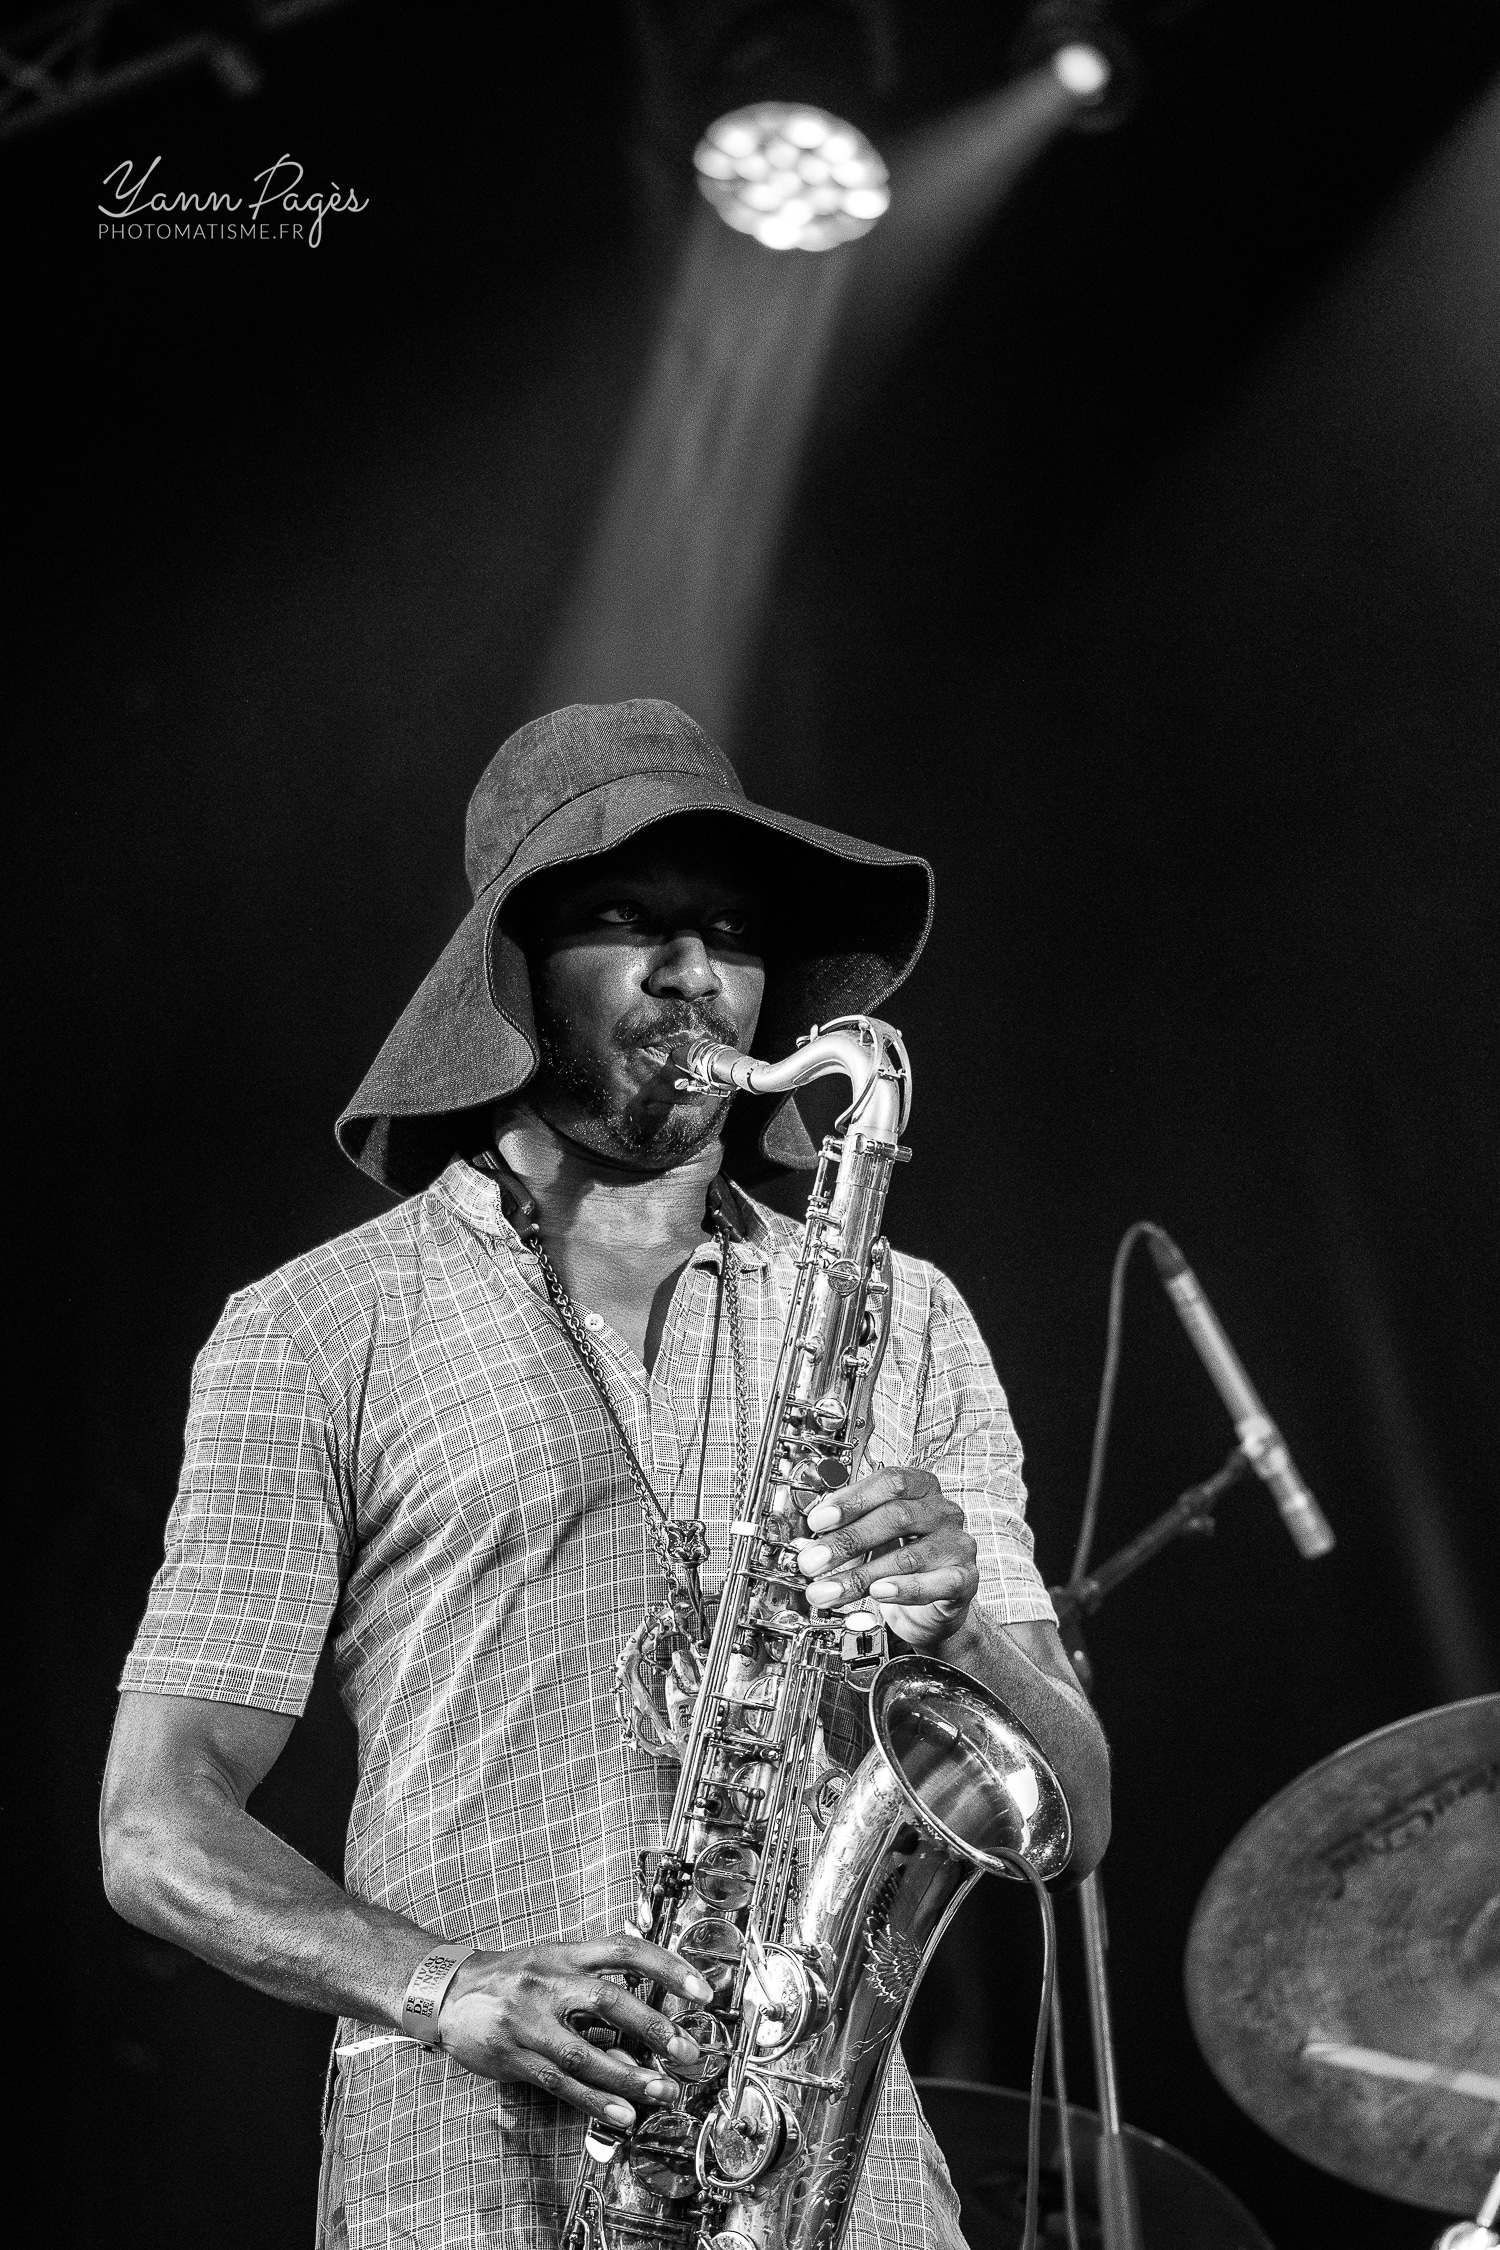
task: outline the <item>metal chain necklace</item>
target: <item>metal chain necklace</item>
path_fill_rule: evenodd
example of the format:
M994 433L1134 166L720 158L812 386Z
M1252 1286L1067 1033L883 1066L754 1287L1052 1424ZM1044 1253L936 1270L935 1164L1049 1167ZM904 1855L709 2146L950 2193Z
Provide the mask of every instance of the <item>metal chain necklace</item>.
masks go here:
M535 1230L528 1241L561 1324L619 1442L642 1515L667 1584L668 1600L683 1632L696 1644L707 1638L707 1620L699 1573L709 1553L701 1515L702 1475L693 1514L685 1520L670 1515L649 1480L610 1395L602 1359L584 1327L573 1299ZM749 1451L749 1409L738 1282L729 1229L721 1220L714 1229L720 1248L719 1304L716 1308L702 1441L706 1450L717 1361L718 1309L728 1309L734 1413L733 1501L737 1503L745 1488Z
M633 1489L667 1586L667 1605L685 1639L695 1647L707 1642L708 1622L699 1573L709 1551L701 1516L703 1478L717 1364L720 1314L728 1309L734 1417L732 1506L738 1504L747 1486L750 1457L749 1396L737 1268L731 1249L731 1230L722 1213L715 1211L714 1232L720 1248L720 1267L703 1422L698 1484L692 1516L684 1520L670 1516L649 1480L610 1395L602 1358L584 1326L574 1301L543 1244L535 1205L492 1147L476 1152L471 1162L501 1187L503 1209L509 1201L517 1205L512 1219L519 1236L535 1257L554 1309L624 1455Z

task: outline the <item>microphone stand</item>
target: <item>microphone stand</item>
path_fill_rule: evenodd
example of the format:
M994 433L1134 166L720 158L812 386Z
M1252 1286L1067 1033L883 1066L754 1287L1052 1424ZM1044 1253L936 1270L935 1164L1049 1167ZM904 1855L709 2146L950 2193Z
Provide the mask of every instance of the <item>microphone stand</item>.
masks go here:
M1097 2157L1096 2186L1104 2250L1144 2250L1133 2162L1120 2107L1107 1962L1108 1936L1102 1887L1096 1871L1078 1886L1095 2085L1101 2123ZM1107 1596L1179 1537L1212 1535L1214 1510L1224 1495L1255 1470L1249 1455L1237 1445L1214 1476L1182 1493L1174 1503L1094 1571L1067 1586L1050 1589L1065 1649L1086 1695L1093 1697L1093 1672L1082 1632L1083 1620L1098 1611Z

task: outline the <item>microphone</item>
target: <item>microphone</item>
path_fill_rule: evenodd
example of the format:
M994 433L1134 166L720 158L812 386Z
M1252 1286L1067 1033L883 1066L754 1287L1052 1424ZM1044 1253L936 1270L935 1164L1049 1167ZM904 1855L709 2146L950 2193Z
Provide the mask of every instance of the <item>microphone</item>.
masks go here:
M1333 1530L1294 1465L1281 1434L1267 1413L1197 1279L1174 1240L1161 1229L1151 1225L1147 1238L1153 1262L1183 1325L1231 1417L1241 1448L1254 1470L1269 1489L1283 1521L1302 1558L1313 1561L1335 1545Z

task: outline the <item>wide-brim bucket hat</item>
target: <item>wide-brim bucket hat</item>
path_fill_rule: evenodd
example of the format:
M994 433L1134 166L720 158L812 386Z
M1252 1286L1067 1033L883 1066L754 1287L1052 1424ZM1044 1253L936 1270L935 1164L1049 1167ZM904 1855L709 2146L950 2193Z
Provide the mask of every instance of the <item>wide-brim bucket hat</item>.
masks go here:
M609 852L652 826L684 814L715 814L763 837L774 932L754 1052L779 1060L814 1022L875 1009L909 975L932 922L932 874L926 862L751 802L727 756L687 714L663 700L637 699L609 705L573 705L530 722L507 739L485 770L467 808L466 868L474 903L400 1017L336 1128L339 1146L370 1177L400 1194L428 1186L452 1156L479 1145L488 1108L520 1091L537 1068L538 1050L526 957L505 916L523 884L556 868ZM792 1101L739 1096L725 1131L725 1167L744 1182L812 1165L815 1151Z

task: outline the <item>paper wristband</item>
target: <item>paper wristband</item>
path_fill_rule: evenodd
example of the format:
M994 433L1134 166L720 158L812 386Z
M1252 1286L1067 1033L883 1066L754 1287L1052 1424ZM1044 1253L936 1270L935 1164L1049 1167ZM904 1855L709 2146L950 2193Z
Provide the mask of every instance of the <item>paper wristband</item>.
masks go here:
M416 1965L402 2002L401 2027L404 2034L430 2048L438 2046L436 2024L443 2000L459 1967L479 1949L473 1945L443 1944L430 1952Z

